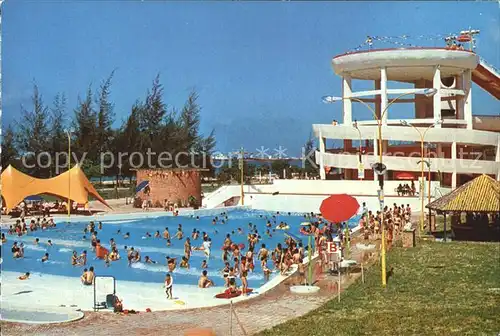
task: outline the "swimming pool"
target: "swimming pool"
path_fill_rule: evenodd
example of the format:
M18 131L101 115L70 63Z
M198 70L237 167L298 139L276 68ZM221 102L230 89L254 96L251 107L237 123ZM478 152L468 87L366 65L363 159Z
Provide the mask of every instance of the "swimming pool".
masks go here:
M93 265L97 276L114 276L118 282L122 280L146 283L163 283L167 271L166 256L176 257L179 262L184 253L185 238L190 237L194 228L201 232L207 232L212 240L212 256L207 260L202 251L194 251L191 256L189 269L176 268L172 274L176 284L191 285L196 286L202 271L201 264L204 259L208 262L208 276L214 281L216 286L223 286L223 281L220 271L224 266L221 256L221 247L226 234L231 234L231 239L238 244L247 244L247 235L249 231L249 223L255 224L262 238L256 247L255 254L263 243L269 249L273 249L277 243L283 243L285 231L298 235L300 223L304 221L303 214L278 214L265 211L234 209L226 212L228 218L225 224L220 223L224 216L218 215L219 219L215 225L211 224L214 216L203 216L198 219L193 216L161 216L154 218L133 218L121 220L102 220L103 226L102 230L98 230L98 238L103 246L109 249L111 237L116 243L122 260L112 262L108 268L104 261L96 259L90 245L90 233L84 238L84 229L89 220L69 223L59 222L56 228L33 232L21 237L7 235L8 241L5 245L2 268L6 271L22 273L28 272L61 276L74 278L78 283L84 267L71 265L71 256L74 249L79 254L85 249L88 253L87 268ZM182 224L184 235L182 240L172 237L170 246L166 246L166 240L162 238L145 238L146 231L153 235L158 230L161 235L167 226L171 235L175 234L178 224ZM125 246L140 250L143 262L146 255L156 262L156 264L136 263L129 266L127 261ZM258 288L266 282L262 273L260 263L256 262L254 272L248 275L249 287ZM25 246L25 257L21 259L13 259L9 254L13 241L23 242ZM291 227L288 231L276 230L270 229L272 236L265 236L267 220L279 222L284 221ZM201 236L198 240L191 239L192 246L200 246L202 242ZM43 264L40 260L45 253L49 253L49 260ZM351 228L357 226L357 216L348 223ZM130 232L130 238L124 239L123 234ZM39 237L40 243L35 246L34 239ZM53 246L46 245L49 239L53 242ZM238 234L237 228L242 228L242 234ZM303 239L305 245L308 239ZM272 266L270 261L267 266Z

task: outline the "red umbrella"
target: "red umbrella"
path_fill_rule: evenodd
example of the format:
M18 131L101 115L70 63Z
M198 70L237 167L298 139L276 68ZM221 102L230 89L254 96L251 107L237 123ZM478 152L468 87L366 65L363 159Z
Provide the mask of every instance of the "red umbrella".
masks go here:
M336 195L332 195L323 201L320 207L320 212L324 218L331 222L338 223L349 220L352 217L357 214L357 212L360 206L356 198L346 194L338 194Z

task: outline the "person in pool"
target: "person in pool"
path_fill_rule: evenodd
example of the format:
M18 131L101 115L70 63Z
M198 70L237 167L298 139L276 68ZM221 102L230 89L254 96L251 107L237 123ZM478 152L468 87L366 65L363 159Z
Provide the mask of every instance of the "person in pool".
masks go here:
M205 260L203 260L201 266L202 269L207 269L208 267L207 261Z
M179 240L181 240L183 237L183 232L181 227L179 227L176 234L175 233L175 237Z
M151 264L155 264L158 262L151 260L149 256L145 256L144 264L145 263Z
M185 268L189 269L190 267L188 258L184 257L183 256L179 265L179 267L184 268Z
M208 279L206 270L203 270L198 282L198 287L201 288L208 288L212 286L214 286L214 284L212 280Z
M29 279L30 275L30 272L26 272L25 274L18 277L19 280L25 280Z
M42 257L41 262L45 262L49 260L49 255L48 253L44 253L46 254Z
M170 234L167 227L165 227L165 229L163 233L163 238L166 239L170 239Z
M123 237L124 239L128 239L130 237L130 233L128 231Z
M2 243L6 243L7 241L5 234L6 233L2 233L1 237Z
M148 232L146 232L145 237L147 238L151 238L151 234Z
M156 231L154 237L155 238L160 238L160 232L158 231Z
M94 280L95 275L94 272L94 268L92 265L87 272L87 269L84 269L84 272L81 277L82 284L87 285L92 285Z
M74 267L75 266L78 264L78 258L77 251L74 251L72 252L71 263Z
M184 255L187 260L189 260L191 255L191 245L190 238L186 238L186 240L184 246Z
M176 258L171 258L168 256L166 257L167 263L167 265L170 272L173 272L175 269L177 265L177 263Z
M85 249L80 255L78 260L78 264L79 266L83 266L86 265L87 259L87 252Z
M50 241L52 240L48 240L47 245L49 246L53 246L52 242Z

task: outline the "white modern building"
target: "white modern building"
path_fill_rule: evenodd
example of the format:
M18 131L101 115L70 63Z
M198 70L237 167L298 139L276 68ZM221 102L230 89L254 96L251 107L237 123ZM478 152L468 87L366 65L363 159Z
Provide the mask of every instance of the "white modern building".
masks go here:
M487 64L473 51L445 48L409 48L405 49L375 49L338 55L332 59L333 72L342 77L341 97L324 97L324 102L336 102L343 105L343 119L337 123L313 125L314 134L319 140L319 149L316 153L316 161L320 168L321 179L327 179L330 167L343 168L345 180L376 179L370 165L377 162L381 150L384 163L387 167L386 180L419 179L421 168L421 141L423 136L426 149L426 176L430 175L431 179L453 188L485 172L500 181L500 104L496 116L486 116L474 115L472 107L472 89L483 89L500 100L500 73ZM357 120L353 114L354 103L373 110L374 116L368 120ZM413 104L414 117L402 120L394 116L402 104ZM353 81L370 81L374 89L366 91L353 91ZM343 149L327 149L327 139L343 140ZM381 124L382 149L378 144L379 134L378 119Z

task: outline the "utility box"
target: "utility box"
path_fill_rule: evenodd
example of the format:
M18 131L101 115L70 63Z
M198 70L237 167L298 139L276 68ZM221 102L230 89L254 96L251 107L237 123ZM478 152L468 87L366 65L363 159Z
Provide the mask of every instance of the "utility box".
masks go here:
M415 229L410 229L412 230L406 230L402 232L402 243L403 247L408 248L417 246L416 245L416 240Z

